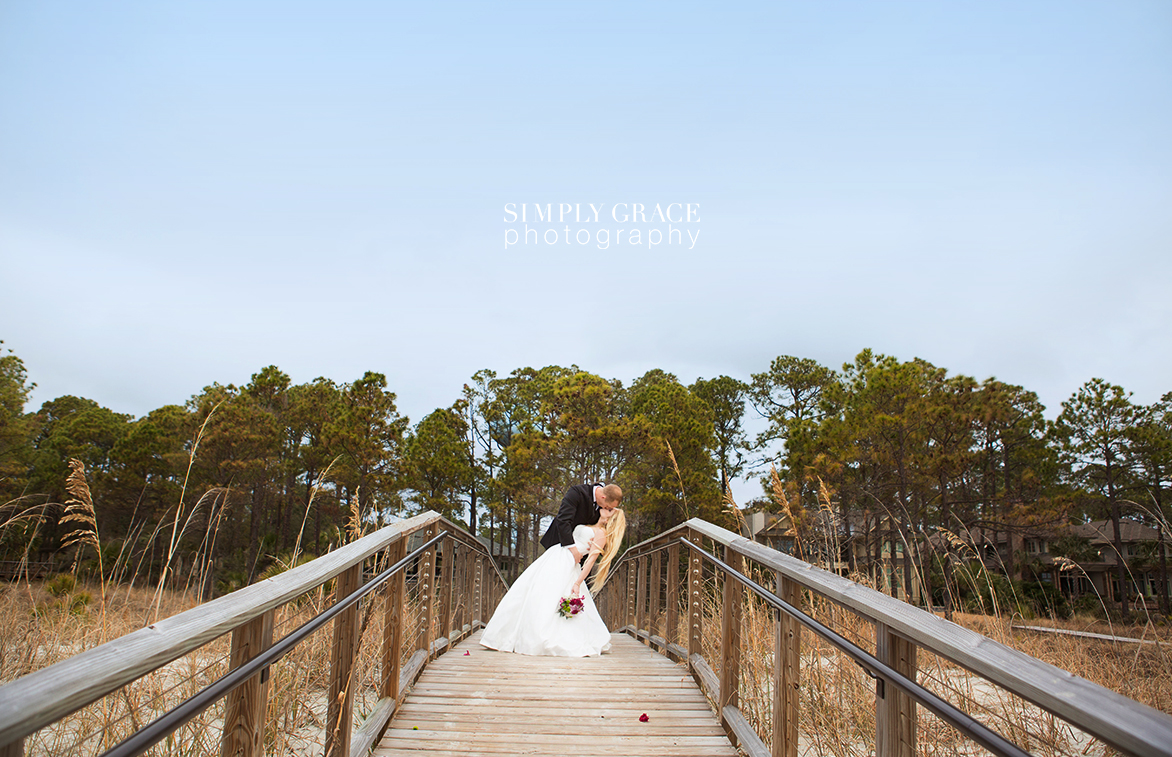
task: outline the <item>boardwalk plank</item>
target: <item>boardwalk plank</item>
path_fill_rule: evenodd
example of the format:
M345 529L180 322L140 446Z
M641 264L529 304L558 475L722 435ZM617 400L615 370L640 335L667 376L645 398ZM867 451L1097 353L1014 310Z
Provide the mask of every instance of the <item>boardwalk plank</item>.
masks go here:
M380 757L430 757L513 754L588 757L678 757L732 757L736 755L714 713L686 670L624 634L612 634L612 650L599 658L573 659L516 655L486 650L478 645L478 632L428 666L397 713L373 755ZM649 722L639 722L642 714L648 714Z
M467 700L453 699L448 701L408 702L398 711L405 715L422 716L441 714L451 717L466 717L489 718L498 717L507 718L533 716L548 720L549 709L532 702L513 702L506 708L510 711L498 715L470 707L467 712L475 712L475 715L467 715L460 705L470 704ZM575 708L576 717L621 720L632 717L637 718L647 711L646 707L622 707L595 708ZM683 704L678 704L673 707L667 707L657 701L654 705L656 711L662 717L672 717L678 720L694 720L712 711L706 704L702 706Z
M549 708L540 701L528 700L500 700L464 697L434 697L412 700L415 704L438 707L446 707L449 711L457 708L478 706L512 708L527 708L540 707L541 711L548 714ZM604 716L609 717L616 712L635 712L636 715L647 712L647 702L625 703L610 700L602 711L596 710L590 703L585 702L575 706L574 711L582 716ZM702 712L711 710L706 702L695 701L685 702L669 702L656 700L654 704L657 710L665 712L685 711Z

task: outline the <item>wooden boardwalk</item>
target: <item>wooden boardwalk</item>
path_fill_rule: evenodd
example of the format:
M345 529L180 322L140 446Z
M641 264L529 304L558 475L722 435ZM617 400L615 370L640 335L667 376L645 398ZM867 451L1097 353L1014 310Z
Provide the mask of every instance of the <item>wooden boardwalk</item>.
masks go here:
M502 755L522 755L635 757L708 756L733 757L737 754L689 672L625 634L612 633L612 650L598 658L533 657L492 651L478 645L479 631L428 665L396 714L373 754L379 757Z

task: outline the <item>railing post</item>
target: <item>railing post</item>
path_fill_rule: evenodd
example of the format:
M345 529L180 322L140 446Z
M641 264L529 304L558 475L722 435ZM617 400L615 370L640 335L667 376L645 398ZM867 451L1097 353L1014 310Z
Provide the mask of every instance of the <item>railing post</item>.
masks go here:
M486 625L495 609L493 602L493 588L496 583L494 572L491 568L490 558L481 556L480 564L479 617L482 625Z
M418 629L416 648L424 650L430 661L432 653L431 647L434 636L435 598L435 577L436 545L431 545L421 556L418 573L418 589L421 606L420 611L420 625ZM430 539L436 535L438 527L434 524L425 529L425 539Z
M609 583L614 582L610 589L610 610L612 621L609 625L613 628L621 628L627 624L626 611L628 594L627 589L628 578L630 574L628 562L623 562L615 571L614 575Z
M641 556L636 559L637 565L636 617L636 631L642 631L646 624L647 586L647 565L646 556ZM649 635L646 643L650 644Z
M688 637L687 646L689 659L693 654L702 654L702 614L703 592L703 566L702 557L698 551L689 549L689 578L688 601ZM698 541L698 535L692 533L691 538Z
M487 624L490 613L488 608L491 601L490 587L492 580L491 562L489 558L481 556L479 560L479 573L478 610L479 618L482 624Z
M0 745L0 757L24 757L23 739L18 740L4 745Z
M885 685L880 689L881 681L877 681L876 710L876 757L914 757L916 742L916 704L911 698L893 686ZM912 681L916 681L916 647L914 643L895 634L886 624L876 623L876 657Z
M467 572L465 568L466 556L466 549L462 543L453 542L453 553L455 560L453 568L453 632L456 639L462 636L467 607Z
M637 584L637 575L636 560L627 560L627 591L624 603L626 618L626 624L637 630L636 604Z
M649 640L658 628L660 608L662 581L662 568L661 551L657 550L653 555L651 561L651 572L648 583L650 605L648 614L649 618Z
M473 629L476 611L475 601L476 597L476 577L478 566L478 557L476 552L470 547L465 546L463 564L465 595L463 604L464 612L462 617L470 633Z
M488 594L492 612L487 612L485 620L486 624L490 620L498 605L505 587L502 576L492 571L491 579L492 578ZM486 568L486 573L490 572Z
M482 623L487 624L496 607L496 589L499 583L499 579L495 571L491 569L491 562L490 558L483 558L482 563L482 585L481 594L482 598L481 615Z
M400 694L399 685L401 665L404 623L406 612L405 570L400 570L390 578L386 599L382 657L382 670L383 674L381 696L398 700ZM389 551L389 563L393 565L405 557L408 537L405 535L392 545Z
M679 644L679 543L674 543L668 550L668 564L665 631L665 639L668 644Z
M470 560L470 548L466 545L460 544L459 569L461 592L459 599L459 612L458 616L459 634L463 635L465 626L471 627L472 618L471 609L472 586L471 579L472 575L469 564Z
M735 737L730 726L724 716L724 707L737 707L739 703L739 680L741 620L743 590L740 583L726 573L723 577L722 586L720 697L719 707L722 722L731 739L736 743ZM723 558L732 571L741 572L742 557L726 545L723 551Z
M473 588L472 611L470 618L471 627L474 627L477 621L485 622L483 605L484 561L480 554L477 553L474 560L473 577Z
M267 668L229 693L226 699L224 726L221 739L221 757L258 757L264 754L265 715L269 688L269 672ZM259 617L234 629L232 635L229 669L237 669L271 646L274 618L274 612L270 610Z
M774 716L772 740L772 757L796 757L798 744L801 627L797 620L785 613L777 611L779 617L775 629L775 640L773 674L773 710ZM776 592L779 598L795 607L799 607L800 593L798 584L776 571Z
M331 651L330 684L325 739L325 757L349 757L353 702L352 677L355 656L358 645L358 602L340 613L334 621L333 645ZM360 588L362 577L362 566L361 561L337 576L334 602L339 601Z
M437 590L441 598L440 629L439 635L450 642L452 637L452 625L455 583L454 578L456 540L449 536L441 542L442 551L438 559L442 559L442 574L437 586Z

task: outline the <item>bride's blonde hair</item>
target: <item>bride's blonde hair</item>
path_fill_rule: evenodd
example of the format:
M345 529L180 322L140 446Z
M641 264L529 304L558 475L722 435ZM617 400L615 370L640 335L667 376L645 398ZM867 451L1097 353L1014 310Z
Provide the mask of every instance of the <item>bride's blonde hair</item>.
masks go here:
M626 525L625 511L615 508L610 518L604 526L606 542L596 566L596 570L590 585L591 592L596 593L604 584L608 575L610 566L620 547L625 533Z

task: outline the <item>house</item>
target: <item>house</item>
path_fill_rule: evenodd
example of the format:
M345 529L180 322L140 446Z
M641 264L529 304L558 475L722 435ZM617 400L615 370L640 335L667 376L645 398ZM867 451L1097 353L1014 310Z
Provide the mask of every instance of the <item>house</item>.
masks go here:
M1018 580L1033 580L1056 587L1068 600L1093 594L1108 602L1120 602L1117 569L1121 556L1129 573L1127 585L1130 598L1158 599L1160 580L1158 530L1125 518L1119 525L1123 555L1117 554L1114 544L1114 527L1109 519L1071 525L1061 529L1032 528L1008 532L968 534L964 540L969 551L981 552L983 565L992 572L1006 573L1010 565L1012 577ZM1172 549L1164 545L1165 554L1172 556Z
M742 535L751 540L765 545L778 551L793 555L795 546L795 538L788 516L762 512L753 512L745 515L741 529Z
M1126 518L1120 522L1121 555L1116 548L1112 521L1102 520L1071 526L1066 533L1045 537L1039 536L1025 540L1024 551L1026 557L1037 562L1035 573L1040 581L1056 585L1063 594L1072 598L1093 593L1110 602L1120 602L1118 567L1122 560L1127 569L1126 588L1130 598L1156 599L1160 590L1160 549L1162 545L1165 557L1172 556L1168 543L1160 545L1158 530Z
M491 542L487 537L479 535L475 538L485 547L503 574L515 578L521 572L521 564L526 555L517 553L515 545L510 540L503 544L498 541Z
M1159 531L1137 521L1121 520L1122 555L1115 553L1113 525L1108 520L1072 525L1060 531L1040 528L995 532L988 529L968 528L937 532L915 543L921 561L929 554L950 554L964 561L979 561L991 572L1004 574L1009 569L1015 579L1036 581L1054 586L1070 600L1093 594L1112 604L1120 601L1117 568L1121 557L1128 567L1127 591L1130 597L1155 601L1161 588ZM818 511L817 521L798 538L787 516L761 512L747 514L741 527L744 536L777 550L823 566L840 575L868 576L876 589L916 604L921 596L921 571L913 566L909 583L904 570L905 540L883 519L842 523L827 510ZM1172 557L1172 545L1164 544L1165 554Z
M919 602L922 592L919 571L913 567L909 584L904 573L904 541L895 528L887 527L876 533L867 531L861 518L848 516L844 524L837 514L821 508L813 514L814 520L799 539L787 515L761 512L748 513L742 524L742 533L745 537L781 552L795 556L844 576L858 578L860 574L867 576L874 587L892 596L915 603ZM880 525L889 527L889 520L885 517L877 520Z

